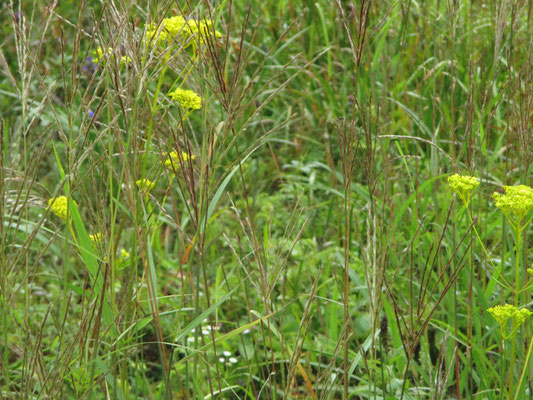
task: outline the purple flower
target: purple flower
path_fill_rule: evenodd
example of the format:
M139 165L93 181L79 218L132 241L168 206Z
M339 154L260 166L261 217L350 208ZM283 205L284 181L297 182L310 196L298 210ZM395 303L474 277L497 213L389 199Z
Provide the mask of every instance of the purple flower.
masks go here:
M94 75L93 74L96 70L98 65L93 61L93 57L89 56L86 59L83 69L83 72L90 76Z
M23 17L23 15L17 11L13 13L13 17L15 21L15 23L19 23Z
M90 110L89 109L88 113L91 119L94 118L94 114L95 115L94 111Z

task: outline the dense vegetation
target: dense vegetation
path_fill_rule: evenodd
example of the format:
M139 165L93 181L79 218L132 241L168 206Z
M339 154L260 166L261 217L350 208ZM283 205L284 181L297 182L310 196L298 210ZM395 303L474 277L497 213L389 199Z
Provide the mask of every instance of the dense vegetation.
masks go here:
M533 395L531 298L533 270L532 238L533 196L533 2L524 0L244 1L121 0L83 1L7 1L1 7L0 84L0 397L43 399L530 399Z

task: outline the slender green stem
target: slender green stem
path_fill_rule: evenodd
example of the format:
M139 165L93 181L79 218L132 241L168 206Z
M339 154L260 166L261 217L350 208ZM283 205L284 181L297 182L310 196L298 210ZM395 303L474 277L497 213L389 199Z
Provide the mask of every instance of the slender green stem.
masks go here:
M481 247L482 248L487 259L493 268L494 272L498 274L500 279L502 280L501 284L507 287L507 289L512 290L511 286L505 279L501 274L494 263L493 262L486 249L474 223L469 209L467 205L465 203L465 207L470 224L471 224L478 241L480 243Z
M523 370L522 371L520 378L518 382L516 392L513 400L517 400L522 384L523 380L528 368L529 362L531 356L533 345L533 335L530 340L530 341L526 358Z
M514 302L514 306L518 307L519 303L520 289L520 249L521 245L520 234L520 224L513 224L513 229L514 227L516 237L515 250L515 281ZM511 352L509 374L509 393L508 397L510 400L514 391L514 369L516 354L516 341L517 331L514 327L514 321L513 323L513 333L511 337L512 344L511 345Z
M168 51L165 56L164 65L160 74L157 85L153 100L151 106L151 115L147 131L145 148L145 152L141 168L141 175L144 176L145 171L150 147L151 143L151 139L153 132L153 121L155 116L158 109L158 100L161 90L168 68L168 63L170 58L170 54ZM178 76L174 82L172 86L176 85L176 82L180 80L183 82L187 79L189 75L192 70L192 65L190 60L189 62ZM184 121L188 115L188 113L181 119Z
M141 169L141 175L144 176L144 174L148 157L150 144L153 130L153 120L155 115L158 108L158 99L159 95L168 67L169 53L167 52L165 56L164 65L160 74L159 77L156 89L151 107L151 114L147 131L146 135L145 150L144 157L142 158Z
M509 376L508 381L509 379L509 397L510 399L513 392L514 368L516 352L516 332L514 332L514 333L511 337L511 352L510 361Z
M520 252L521 244L520 227L515 225L516 245L515 252L515 290L514 303L515 307L518 307L520 291Z
M501 400L504 400L504 395L505 391L503 388L505 387L506 371L506 362L505 357L500 357L500 361L501 367L500 372L500 396ZM502 354L504 354L506 349L505 346L505 340L503 336L502 334L500 342L501 344Z

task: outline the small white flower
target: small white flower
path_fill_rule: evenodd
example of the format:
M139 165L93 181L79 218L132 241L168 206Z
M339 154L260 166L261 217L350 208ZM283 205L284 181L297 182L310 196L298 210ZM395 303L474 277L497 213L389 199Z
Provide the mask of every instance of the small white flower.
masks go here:
M230 357L228 361L233 364L237 363L239 361L234 357Z
M224 351L223 354L225 357L229 357L231 356L231 352L227 351Z

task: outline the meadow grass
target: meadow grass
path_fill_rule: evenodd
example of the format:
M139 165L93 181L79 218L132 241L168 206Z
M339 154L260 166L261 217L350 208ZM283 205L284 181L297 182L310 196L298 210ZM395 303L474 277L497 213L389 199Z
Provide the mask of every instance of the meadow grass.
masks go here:
M316 1L266 0L260 2L151 0L15 2L1 4L0 91L0 397L10 399L528 399L533 396L531 307L533 187L533 2L524 0L459 1L453 0Z

